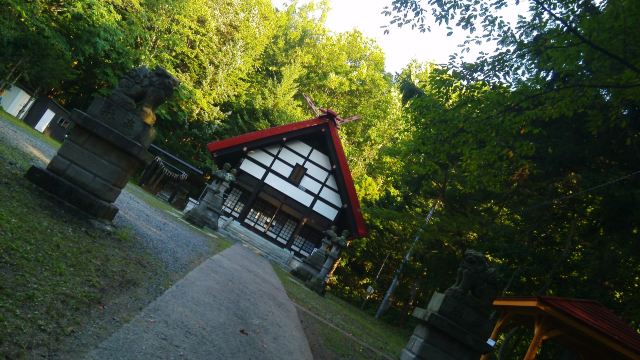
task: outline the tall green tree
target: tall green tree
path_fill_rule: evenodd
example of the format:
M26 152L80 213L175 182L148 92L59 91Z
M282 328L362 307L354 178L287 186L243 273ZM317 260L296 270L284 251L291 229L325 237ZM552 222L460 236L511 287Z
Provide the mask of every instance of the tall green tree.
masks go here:
M495 41L498 47L494 53L482 55L475 63L461 62L455 56L449 70L414 74L413 81L401 82L407 105L408 124L420 124L410 129L416 136L408 137L408 157L404 160L407 177L398 182L401 192L430 199L444 197L444 207L431 228L451 252L458 253L468 246L485 250L503 274L507 293L522 295L546 294L597 298L637 326L640 317L633 304L637 301L638 267L638 176L638 87L637 22L629 21L639 10L637 3L625 1L592 2L588 1L530 1L528 11L512 28L497 12L509 4L503 1L491 2L464 0L445 3L437 1L393 1L390 14L403 24L428 25L454 23L473 32L470 41ZM425 189L417 193L411 189Z

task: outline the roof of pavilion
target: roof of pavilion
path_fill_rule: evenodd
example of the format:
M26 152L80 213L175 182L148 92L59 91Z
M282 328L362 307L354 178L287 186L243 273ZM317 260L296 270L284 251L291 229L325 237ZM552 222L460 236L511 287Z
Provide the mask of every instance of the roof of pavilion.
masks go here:
M640 358L640 335L613 312L595 300L542 296L543 297L505 297L497 298L493 304L495 308L515 312L529 312L533 315L546 315L576 331L580 332L593 339L598 340L606 345L619 351L632 358Z

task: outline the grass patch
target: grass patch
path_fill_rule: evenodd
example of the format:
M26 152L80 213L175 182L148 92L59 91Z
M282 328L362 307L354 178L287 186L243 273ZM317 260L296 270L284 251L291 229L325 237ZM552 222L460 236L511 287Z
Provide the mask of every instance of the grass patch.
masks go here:
M93 228L88 221L74 210L61 205L25 179L24 175L32 160L21 152L0 142L0 241L0 358L22 358L55 353L64 339L86 324L91 313L130 289L138 287L157 274L161 266L135 244L134 238L128 229L120 229L112 234Z
M274 267L290 298L297 304L330 323L344 332L391 358L397 358L407 342L411 334L410 330L393 327L375 319L358 308L330 294L321 297L307 288L285 271L278 267ZM300 311L302 322L311 337L317 337L328 354L323 354L324 357L335 359L367 359L384 358L368 350L347 336L338 332L330 326L319 320Z
M16 118L0 108L0 118L9 122L13 124L25 132L43 141L55 149L59 149L61 147L61 143L54 139L36 130L21 120Z
M175 209L168 203L151 194L143 189L139 186L131 182L126 185L125 189L130 192L135 196L142 200L150 206L159 210L172 213L179 213L179 210Z

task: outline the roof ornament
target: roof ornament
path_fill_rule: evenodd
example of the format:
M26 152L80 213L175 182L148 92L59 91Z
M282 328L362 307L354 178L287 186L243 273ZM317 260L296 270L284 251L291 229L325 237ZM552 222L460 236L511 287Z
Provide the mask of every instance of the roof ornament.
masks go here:
M361 119L361 116L357 115L352 116L345 118L340 117L337 112L332 109L328 108L318 108L309 95L303 93L302 95L309 106L317 117L326 117L334 121L337 128L340 128L340 125Z

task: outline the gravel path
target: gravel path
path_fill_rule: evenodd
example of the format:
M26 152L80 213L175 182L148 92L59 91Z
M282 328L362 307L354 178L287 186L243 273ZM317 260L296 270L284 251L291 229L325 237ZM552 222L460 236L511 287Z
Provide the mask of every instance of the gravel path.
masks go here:
M210 238L202 232L195 229L161 210L153 208L134 195L125 188L114 204L120 209L113 222L116 227L130 229L152 252L156 256L167 266L167 270L172 273L184 273L189 271L214 253L214 244Z
M88 355L88 359L182 359L283 359L312 360L312 355L296 311L269 262L238 243L230 248L204 262L168 290L140 313L128 324L123 327Z

